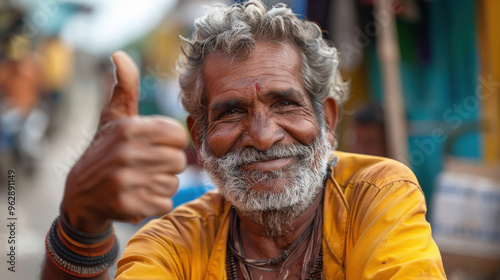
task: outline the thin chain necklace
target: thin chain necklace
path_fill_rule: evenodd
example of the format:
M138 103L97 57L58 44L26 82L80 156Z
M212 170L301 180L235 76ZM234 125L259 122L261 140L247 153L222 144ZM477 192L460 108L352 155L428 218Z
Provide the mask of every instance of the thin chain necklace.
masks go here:
M237 261L239 264L243 279L248 280L252 279L249 267L264 271L280 271L277 278L279 280L286 267L290 266L298 260L305 253L304 262L302 266L302 274L300 279L321 279L322 267L322 250L321 246L322 238L322 198L323 194L321 192L321 201L317 207L315 217L310 226L281 254L277 257L265 260L249 259L245 258L239 234L239 220L234 208L231 209L230 228L227 247L226 262L226 271L228 279L238 279L238 274L236 263ZM301 246L304 242L307 238L309 243L305 246ZM290 261L288 259L295 255L295 258ZM302 247L301 252L296 253L300 247ZM276 268L267 268L270 266Z

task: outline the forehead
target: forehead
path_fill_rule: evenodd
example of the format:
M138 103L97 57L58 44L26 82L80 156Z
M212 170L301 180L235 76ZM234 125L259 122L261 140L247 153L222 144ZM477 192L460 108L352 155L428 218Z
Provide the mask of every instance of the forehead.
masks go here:
M235 92L243 93L243 91L255 89L270 90L280 89L287 90L291 88L305 92L301 77L301 63L300 56L296 48L292 45L288 43L264 42L257 42L255 47L250 56L244 60L233 59L222 52L214 52L209 54L206 59L203 68L203 76L208 100L215 94L219 94L225 92Z

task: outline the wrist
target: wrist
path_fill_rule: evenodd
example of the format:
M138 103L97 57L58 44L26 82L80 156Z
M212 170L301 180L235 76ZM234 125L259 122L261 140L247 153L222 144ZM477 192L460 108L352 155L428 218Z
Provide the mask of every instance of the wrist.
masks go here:
M77 211L72 211L69 209L65 209L64 205L61 205L60 210L60 215L61 219L65 226L71 227L73 229L81 235L88 235L92 236L94 235L98 236L109 231L112 226L112 221L109 219L104 219L90 213L86 215L81 214Z

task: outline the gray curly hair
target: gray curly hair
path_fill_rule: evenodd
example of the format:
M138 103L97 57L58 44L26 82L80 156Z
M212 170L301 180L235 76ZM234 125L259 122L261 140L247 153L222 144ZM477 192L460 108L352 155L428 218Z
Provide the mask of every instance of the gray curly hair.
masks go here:
M336 49L328 44L322 37L322 32L319 26L314 23L300 19L284 4L278 4L269 9L259 0L251 0L243 4L234 4L228 7L221 4L212 6L205 16L195 20L192 39L182 38L187 44L183 51L184 55L179 58L177 68L181 90L180 100L186 111L191 114L200 132L199 138L204 138L206 131L206 98L202 70L205 57L210 53L216 51L221 51L233 58L244 59L250 55L257 41L289 42L296 47L301 57L303 83L311 98L317 119L321 126L324 122L324 115L323 100L328 96L332 96L336 100L337 106L343 104L348 97L348 85L343 80L338 70L339 57Z

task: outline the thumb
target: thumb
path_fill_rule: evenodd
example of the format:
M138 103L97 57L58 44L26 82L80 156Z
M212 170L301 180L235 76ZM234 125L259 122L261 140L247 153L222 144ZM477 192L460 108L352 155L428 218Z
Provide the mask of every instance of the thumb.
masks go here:
M111 97L107 105L103 108L99 126L103 125L113 120L134 116L138 114L139 75L138 69L135 63L129 55L122 51L117 51L111 56L111 60L114 65L115 83L112 89Z

